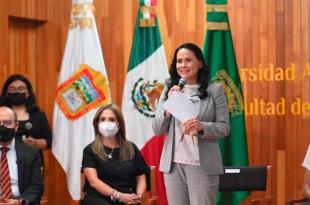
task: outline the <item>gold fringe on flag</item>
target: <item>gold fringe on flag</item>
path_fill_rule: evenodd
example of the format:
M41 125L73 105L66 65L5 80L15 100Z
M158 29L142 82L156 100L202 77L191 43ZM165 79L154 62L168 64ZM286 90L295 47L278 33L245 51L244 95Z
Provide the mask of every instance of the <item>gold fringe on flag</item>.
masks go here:
M78 26L82 29L88 28L92 27L93 23L93 19L89 17L85 18L74 18L70 20L69 28L72 29L77 27Z
M83 4L73 4L72 7L72 13L73 15L77 15L82 13L85 14L90 11L90 12L94 13L95 9L95 8L92 3L87 3Z
M228 23L222 22L207 22L207 30L222 30L226 31L230 29L229 28Z
M206 11L209 12L226 12L228 11L228 7L227 4L206 4Z
M149 13L154 14L156 13L156 8L152 6L141 6L140 9L143 14L145 13Z
M156 26L155 19L140 19L140 27L155 27Z

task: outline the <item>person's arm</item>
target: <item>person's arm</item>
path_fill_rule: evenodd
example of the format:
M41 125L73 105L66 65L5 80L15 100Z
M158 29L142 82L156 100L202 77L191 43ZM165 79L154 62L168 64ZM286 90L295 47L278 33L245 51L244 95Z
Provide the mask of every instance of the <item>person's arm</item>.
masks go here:
M136 176L137 187L136 188L136 194L141 197L142 197L146 190L147 185L146 180L146 176L145 174L141 174L143 175Z
M156 135L161 135L167 131L168 129L172 118L170 113L166 113L165 109L163 107L163 103L166 101L165 96L168 89L168 88L169 87L165 86L161 94L157 107L156 114L152 122L152 126L153 130Z
M215 122L206 122L200 121L202 128L200 132L198 133L200 138L211 139L228 136L230 133L230 128L229 113L227 104L227 100L222 86L218 84L213 84L210 93L212 99L214 103Z
M83 170L84 173L91 187L92 187L102 194L106 196L111 196L113 192L114 189L102 181L98 178L96 169L87 167L86 166Z
M21 205L22 204L20 200L18 199L3 199L1 200L0 201L0 205Z
M35 138L31 136L29 136L23 140L23 143L34 146L40 149L40 150L44 150L50 148L51 146L52 137L52 133L46 116L44 112L39 111L38 113L33 114L32 118L33 118L34 123L38 124L38 126L36 126L38 129L39 134L38 138L37 135Z
M21 198L26 200L30 203L36 202L39 201L44 189L44 184L43 180L42 167L41 157L38 149L37 148L34 152L33 156L27 167L24 167L24 174L26 175L25 178L29 178L30 180L29 184L28 185L25 190L21 193Z
M306 169L305 168L304 180L303 184L302 193L305 198L310 199L310 170Z
M28 137L24 139L23 142L23 143L34 146L40 149L40 150L44 150L47 149L47 143L46 139L42 138L41 139L37 139L30 137Z
M86 178L86 179L90 185L92 187L98 191L100 193L106 196L111 196L111 193L112 195L114 189L99 179L98 176L96 168L98 165L98 163L96 159L96 155L92 150L91 145L86 146L83 151L82 166L82 170Z

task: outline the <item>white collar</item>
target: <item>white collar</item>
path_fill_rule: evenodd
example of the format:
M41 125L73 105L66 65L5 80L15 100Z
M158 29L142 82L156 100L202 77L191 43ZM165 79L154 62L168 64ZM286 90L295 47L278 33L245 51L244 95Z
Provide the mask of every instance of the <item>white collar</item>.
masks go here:
M8 150L15 150L15 139L14 136L11 142L7 147L10 149ZM0 149L1 148L4 146L0 145Z

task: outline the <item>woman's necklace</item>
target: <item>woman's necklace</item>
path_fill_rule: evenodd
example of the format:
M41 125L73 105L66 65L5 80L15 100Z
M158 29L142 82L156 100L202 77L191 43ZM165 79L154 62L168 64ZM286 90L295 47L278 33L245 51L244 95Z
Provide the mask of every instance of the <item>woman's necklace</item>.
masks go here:
M106 152L104 148L103 149L105 156L109 158L110 160L112 157L112 153L113 155L114 148L112 148L112 150L108 155Z

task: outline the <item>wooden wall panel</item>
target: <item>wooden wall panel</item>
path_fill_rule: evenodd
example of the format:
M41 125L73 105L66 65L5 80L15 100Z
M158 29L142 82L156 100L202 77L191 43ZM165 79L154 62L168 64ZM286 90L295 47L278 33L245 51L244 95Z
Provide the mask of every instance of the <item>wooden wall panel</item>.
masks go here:
M4 51L0 52L0 69L1 73L0 77L0 81L3 82L7 75L8 63L8 31L9 24L8 21L8 6L9 6L7 2L2 0L0 0L0 44L2 46L3 50Z
M45 1L39 0L10 0L9 9L9 15L11 16L29 19L33 19L37 20L44 21L47 19L47 10L49 9L48 6Z
M299 98L305 103L310 103L310 75L301 80L302 74L310 60L310 0L229 0L229 14L237 61L240 69L244 68L255 69L260 68L265 70L271 63L276 68L286 69L294 64L296 71L296 77L293 81L285 80L277 82L259 81L243 81L243 89L246 103L250 103L257 99L262 99L266 102L276 103L285 98L285 115L264 115L260 113L256 115L250 114L246 116L249 157L251 165L267 164L272 166L268 180L267 192L253 192L251 197L243 204L249 205L251 199L269 196L274 196L276 204L282 205L284 198L299 197L303 174L301 164L310 140L308 128L310 124L310 114L304 114L292 115L291 106ZM51 124L56 86L62 57L67 36L71 4L71 0L0 0L0 43L2 50L0 54L0 85L10 73L21 73L27 76L33 83L40 107L46 112ZM138 0L95 0L97 26L111 87L113 101L120 105L122 96L123 87L129 59L138 6ZM174 50L181 43L190 41L203 46L206 25L204 0L158 0L157 11L163 43L165 47L168 63L170 63ZM46 190L45 195L49 200L50 204L71 204L71 199L66 189L65 176L60 166L53 156L50 151L45 151L45 174Z

